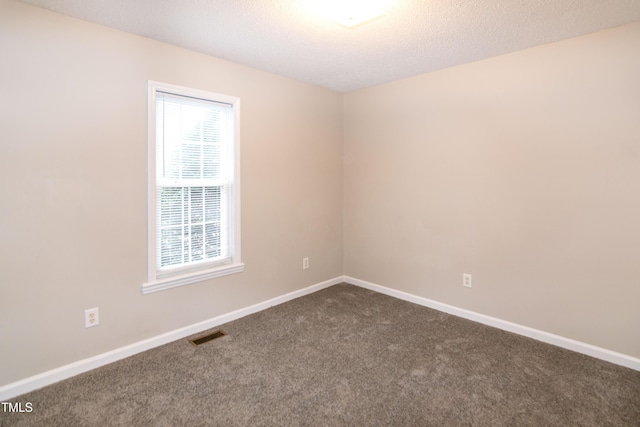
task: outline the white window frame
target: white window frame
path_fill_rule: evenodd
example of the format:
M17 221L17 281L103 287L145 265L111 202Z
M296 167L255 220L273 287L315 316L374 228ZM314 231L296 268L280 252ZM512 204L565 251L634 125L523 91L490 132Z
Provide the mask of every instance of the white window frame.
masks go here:
M244 270L244 265L241 261L240 192L240 98L153 81L148 81L148 121L147 138L148 206L148 239L147 243L148 261L148 273L147 282L142 285L142 293L146 294L202 281L231 274L239 273ZM222 265L204 261L196 264L178 268L173 271L161 271L157 265L157 243L156 186L157 181L156 168L156 97L158 92L166 93L219 103L231 104L233 111L233 174L233 180L230 193L231 197L233 229L230 241L230 261Z

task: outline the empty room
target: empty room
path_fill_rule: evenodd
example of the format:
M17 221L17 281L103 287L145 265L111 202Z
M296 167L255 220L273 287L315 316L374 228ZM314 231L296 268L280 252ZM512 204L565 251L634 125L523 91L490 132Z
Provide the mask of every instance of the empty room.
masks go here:
M61 425L325 425L330 426L413 425L640 425L640 2L631 0L479 1L403 0L358 1L264 0L153 1L149 0L0 0L0 402L0 426Z

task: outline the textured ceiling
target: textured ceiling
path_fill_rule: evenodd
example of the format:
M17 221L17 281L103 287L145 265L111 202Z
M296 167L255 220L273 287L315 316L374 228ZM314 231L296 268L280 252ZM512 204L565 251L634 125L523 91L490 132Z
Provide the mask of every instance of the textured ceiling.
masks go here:
M22 0L28 3L82 19L151 38L235 62L339 91L345 92L439 69L593 32L640 20L640 0L388 0L387 15L352 29L347 29L314 13L309 0Z

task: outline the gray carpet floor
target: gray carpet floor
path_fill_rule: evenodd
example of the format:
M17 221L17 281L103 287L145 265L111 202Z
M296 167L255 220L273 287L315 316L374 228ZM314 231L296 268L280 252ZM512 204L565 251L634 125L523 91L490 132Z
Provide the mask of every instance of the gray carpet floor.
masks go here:
M340 284L220 326L228 335L195 347L185 338L18 397L11 402L32 402L32 413L1 413L0 426L428 426L640 426L640 372L625 368L347 284Z

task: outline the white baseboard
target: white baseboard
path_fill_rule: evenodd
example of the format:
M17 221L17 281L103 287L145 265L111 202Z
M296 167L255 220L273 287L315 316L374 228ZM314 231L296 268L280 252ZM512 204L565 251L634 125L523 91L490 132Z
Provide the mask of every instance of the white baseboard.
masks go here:
M510 332L528 337L550 344L632 369L640 372L640 359L585 343L546 332L500 319L478 313L400 291L344 275L344 281L351 284L400 299L480 323Z
M549 333L428 299L347 276L341 276L251 306L228 313L107 352L20 380L0 387L0 401L5 401L34 390L145 351L201 332L282 303L313 293L330 286L344 282L460 317L531 338L636 370L640 372L640 359Z
M172 342L240 318L266 309L342 282L345 277L339 277L316 284L263 302L178 329L101 354L85 359L8 384L0 387L0 401L4 401L68 378L165 344Z

